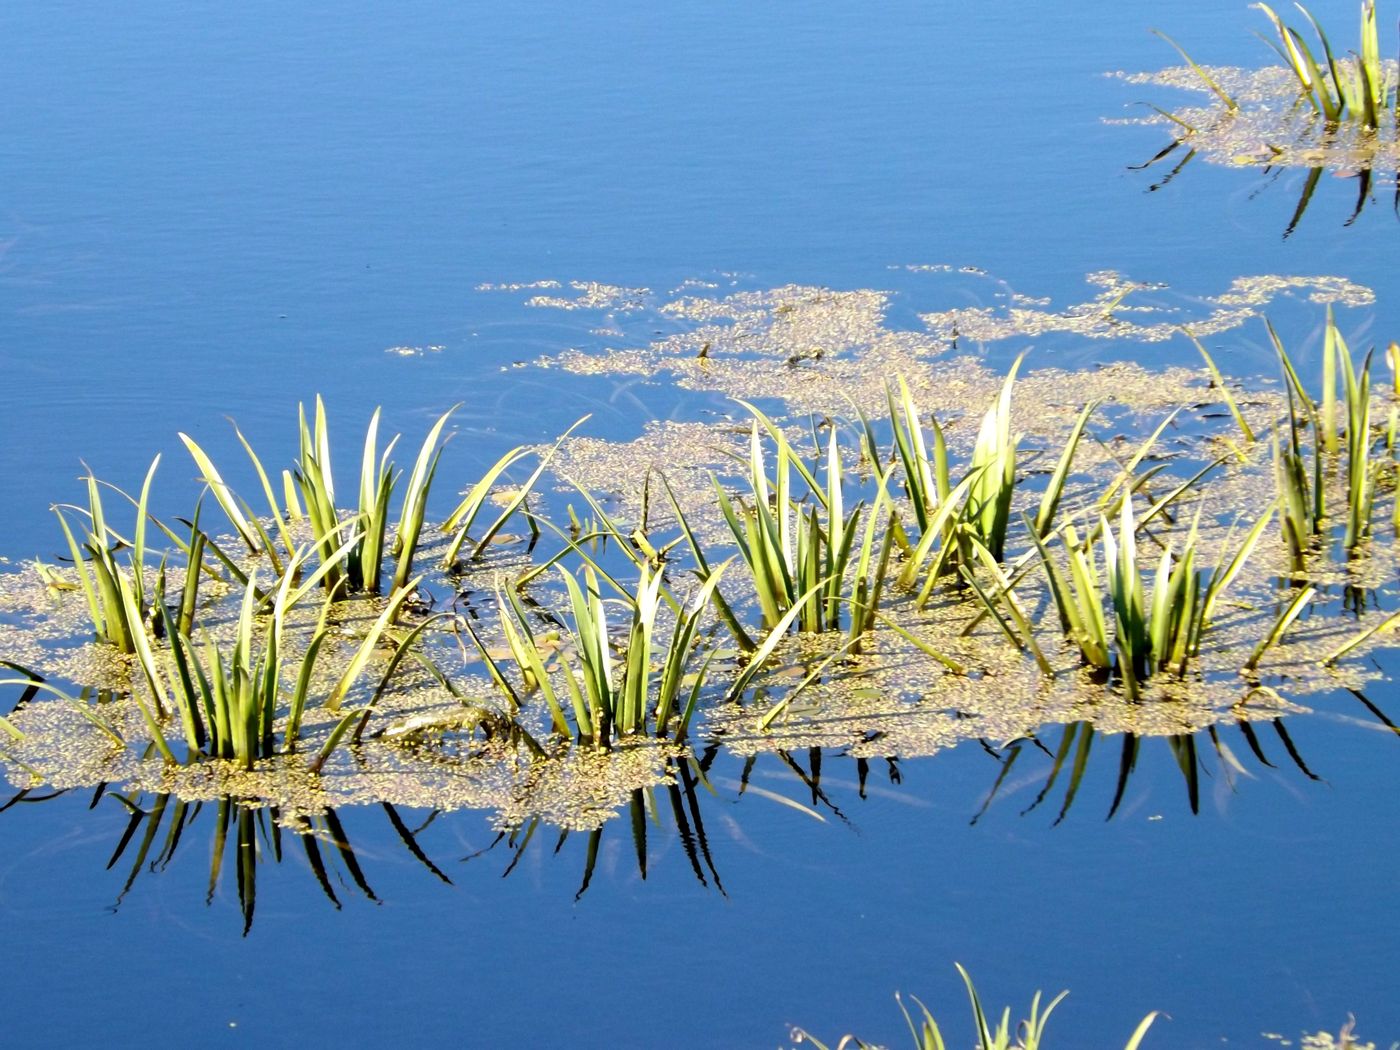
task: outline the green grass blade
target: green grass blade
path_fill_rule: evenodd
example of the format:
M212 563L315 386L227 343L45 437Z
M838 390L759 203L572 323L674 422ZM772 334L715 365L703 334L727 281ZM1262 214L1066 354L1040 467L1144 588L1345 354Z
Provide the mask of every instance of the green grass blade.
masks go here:
M1165 41L1178 52L1189 67L1216 97L1232 112L1238 110L1238 103L1227 93L1220 86L1203 68L1199 66L1179 44L1160 30L1152 29L1151 32Z

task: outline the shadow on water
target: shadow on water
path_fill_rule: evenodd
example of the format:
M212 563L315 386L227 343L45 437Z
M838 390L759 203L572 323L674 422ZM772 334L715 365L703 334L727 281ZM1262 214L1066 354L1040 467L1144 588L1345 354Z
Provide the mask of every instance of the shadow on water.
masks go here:
M1323 175L1329 171L1336 177L1355 180L1355 198L1349 215L1341 224L1344 228L1353 227L1367 207L1377 205L1378 189L1375 173L1371 168L1362 167L1354 171L1336 171L1323 167L1313 167L1308 170L1296 204L1282 235L1284 240L1289 239L1299 227L1312 202ZM1198 151L1186 145L1183 140L1176 139L1143 163L1129 166L1130 171L1151 171L1158 177L1146 188L1148 193L1157 192L1172 183L1198 155ZM1258 169L1264 183L1249 194L1251 200L1259 196L1268 188L1278 183L1287 172L1297 170L1292 166L1265 165ZM1400 174L1396 175L1391 204L1392 212L1400 219Z

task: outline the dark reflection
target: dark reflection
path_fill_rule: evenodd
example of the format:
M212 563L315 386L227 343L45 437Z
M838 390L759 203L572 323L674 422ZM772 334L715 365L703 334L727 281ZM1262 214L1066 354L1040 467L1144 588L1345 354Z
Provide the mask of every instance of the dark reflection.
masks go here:
M212 802L187 802L168 794L117 793L100 784L92 797L89 810L104 804L120 804L129 816L106 864L107 870L124 873L123 882L109 910L117 912L140 879L165 872L178 853L187 854L208 844L209 867L205 904L211 906L220 888L235 888L245 937L251 930L256 912L258 868L268 863L282 864L289 854L303 860L323 896L337 909L342 908L342 897L349 892L376 904L381 901L371 885L345 827L333 809L313 817L284 821L277 808L245 804L231 797ZM417 829L409 826L394 806L384 802L381 807L398 843L427 871L446 884L452 881L418 844L417 836L437 815L435 811ZM52 800L67 792L23 789L0 805L0 813L19 805Z
M1148 187L1147 192L1155 192L1169 185L1197 155L1195 148L1184 148L1183 140L1175 140L1142 164L1130 165L1128 170L1139 171L1152 170L1157 177ZM1348 217L1342 223L1343 228L1353 226L1367 207L1377 202L1375 172L1369 168L1361 168L1355 171L1332 171L1335 177L1355 180L1355 198ZM1283 233L1285 241L1296 231L1309 208L1322 177L1329 169L1317 167L1309 169L1295 206ZM1296 168L1273 165L1265 165L1257 169L1265 181L1264 186L1250 193L1250 199L1257 197L1265 188L1278 182ZM1397 175L1391 210L1400 218L1400 175Z
M764 752L715 768L726 753L721 742L712 742L698 756L668 759L669 783L633 792L619 817L592 831L560 831L539 817L498 833L486 847L458 859L461 864L499 858L502 879L516 873L528 851L556 858L573 856L581 866L574 898L581 901L595 880L606 836L622 841L631 866L644 881L656 859L677 844L697 885L728 897L709 826L716 806L736 806L748 796L858 831L851 808L874 794L905 791L900 757L854 757L844 748ZM1057 725L1001 746L980 740L982 750L996 765L995 775L970 820L977 825L995 805L1019 796L1019 816L1053 812L1050 825L1059 825L1092 794L1103 800L1105 821L1127 811L1128 788L1152 753L1167 758L1191 814L1200 814L1203 792L1213 783L1233 791L1241 778L1251 778L1265 770L1325 783L1301 750L1285 719L1240 719L1177 735L1104 734L1088 721ZM208 850L207 906L220 890L236 892L245 937L251 931L256 911L259 868L291 859L310 873L321 895L338 910L349 896L380 902L338 813L330 809L310 818L288 819L276 809L227 798L212 802L186 802L173 796L115 792L102 785L94 792L88 807L120 805L128 817L105 865L123 879L110 910L118 911L139 880L165 872L177 855ZM411 821L391 804L381 803L385 831L374 840L377 851L398 846L435 880L453 886L454 878L423 847L420 836L443 815L437 809ZM1346 690L1364 716L1400 737L1400 726L1372 699L1359 690ZM0 812L57 798L66 792L29 788L0 802ZM730 825L730 844L745 844L745 837ZM1104 788L1097 793L1085 789L1092 776ZM763 825L746 822L746 833Z
M672 782L659 788L633 791L626 810L626 819L638 873L644 881L648 876L649 836L673 836L680 846L698 884L727 896L711 847L701 807L701 798L717 795L706 776L720 749L713 745L696 758L666 761ZM502 848L508 857L501 876L510 877L545 824L538 818L498 834L488 846L461 859L465 862L494 854ZM604 834L620 834L610 829L621 820L616 820L587 832L556 831L551 854L561 856L570 838L585 838L583 868L575 900L581 900L593 882Z
M1088 722L1071 723L1046 734L1046 741L1038 737L1014 742L993 755L1000 765L997 778L972 823L976 824L999 796L1019 758L1028 751L1039 751L1049 758L1050 767L1036 796L1020 813L1025 816L1041 808L1051 797L1060 799L1053 825L1064 821L1079 795L1096 742L1101 742L1099 752L1117 756L1115 788L1105 817L1106 821L1117 815L1144 746L1165 748L1180 774L1191 813L1199 814L1202 779L1218 777L1233 786L1233 777L1249 773L1239 755L1247 752L1255 762L1272 770L1280 767L1269 756L1259 734L1276 737L1289 764L1311 781L1321 780L1305 762L1282 719L1225 723L1190 734L1146 737L1131 733L1103 736ZM1229 734L1238 733L1237 747L1230 747Z
M108 870L126 868L127 878L111 909L115 912L141 876L165 871L183 842L192 836L208 837L211 844L206 904L211 904L222 882L235 881L245 936L251 929L256 911L258 865L268 862L282 864L287 838L304 857L323 894L338 910L342 905L335 886L351 886L368 901L380 901L367 880L346 831L333 809L284 827L275 807L252 807L227 797L215 803L185 802L168 795L144 796L106 793L129 810L131 817L107 864ZM93 802L94 806L104 794L100 788ZM412 836L404 828L405 842L412 842Z

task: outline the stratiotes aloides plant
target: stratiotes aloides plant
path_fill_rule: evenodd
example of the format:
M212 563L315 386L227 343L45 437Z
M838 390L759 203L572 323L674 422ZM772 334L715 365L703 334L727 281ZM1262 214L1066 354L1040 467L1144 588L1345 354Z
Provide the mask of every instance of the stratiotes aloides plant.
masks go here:
M147 472L136 507L136 515L130 544L109 527L101 496L101 483L89 472L83 479L87 486L88 504L86 508L69 505L57 505L53 507L66 541L80 589L84 597L97 640L114 646L123 653L134 652L137 635L144 631L150 608L145 569L147 512L152 482L160 460L157 455ZM126 546L131 547L129 570L123 570L117 560L117 551ZM69 523L65 511L79 518L80 542ZM131 602L123 601L121 585L125 579L131 592Z
M1271 21L1279 41L1276 49L1296 78L1303 96L1320 117L1330 123L1353 121L1372 129L1379 127L1381 117L1391 105L1392 81L1380 57L1375 0L1362 0L1360 23L1360 52L1340 57L1336 55L1322 27L1304 6L1296 5L1313 30L1321 50L1320 60L1298 30L1286 24L1267 3L1255 4Z
M701 621L728 563L710 573L693 598L675 614L669 635L661 627L663 575L643 569L636 589L615 600L626 609L625 643L613 638L606 600L601 596L597 574L586 566L581 581L566 569L558 569L569 596L567 645L556 635L543 638L533 625L529 610L514 590L497 592L498 621L516 674L510 675L477 630L464 622L486 665L492 681L514 710L521 709L531 694L538 692L548 709L552 730L562 738L603 747L623 737L640 734L684 740L704 687L715 649L701 657Z
M1027 1017L1013 1028L1011 1009L1006 1007L997 1021L988 1015L966 969L960 964L955 964L967 990L978 1050L1045 1050L1045 1031L1050 1017L1069 992L1061 992L1042 1008L1042 993L1035 992ZM948 1050L949 1045L931 1011L917 997L913 1000L919 1008L921 1016L916 1020L897 993L896 998L912 1037L914 1050ZM1148 1031L1158 1016L1154 1010L1141 1020L1124 1046L1124 1050L1139 1050ZM875 1050L874 1046L848 1034L837 1045L837 1050ZM792 1032L795 1043L809 1043L818 1050L828 1050L828 1046L801 1028Z
M889 530L889 499L882 480L880 496L866 521L863 540L857 544L864 504L859 502L847 513L843 479L845 470L836 430L829 435L825 458L826 484L819 483L779 429L750 406L756 417L751 427L745 497L735 500L713 479L718 504L752 580L764 627L770 629L786 618L804 633L841 629L844 608L858 608L859 631L869 625L882 583L878 576L889 562L883 539L879 558L871 558L877 529ZM761 424L776 445L775 470L769 477ZM794 473L800 476L803 498L794 495ZM795 620L786 616L796 610Z
M1117 536L1105 517L1083 535L1070 523L1058 531L1065 549L1064 567L1051 553L1049 542L1031 533L1064 636L1073 644L1085 665L1117 676L1129 697L1138 698L1143 682L1153 676L1185 677L1199 654L1203 635L1210 625L1221 596L1244 568L1273 515L1270 510L1253 524L1233 554L1224 554L1209 572L1197 567L1200 512L1192 523L1179 554L1169 543L1158 560L1150 592L1143 579L1147 566L1140 563L1132 498L1126 496L1121 503ZM984 567L997 585L990 595L969 575L969 583L1012 642L1034 654L1043 671L1054 674L1035 641L1030 619L1016 602L1011 582L988 557Z
M297 585L293 583L311 555L313 544L298 550L270 596L270 612L259 614L268 597L258 586L258 572L253 570L243 591L232 646L220 642L206 630L191 633L181 629L176 611L162 604L157 611L163 625L163 640L141 633L135 637L135 661L147 688L147 697L132 692L155 747L167 762L177 762L162 726L167 715L176 717L190 757L205 756L232 760L249 769L255 760L295 750L315 681L315 668L327 638L332 596L323 597L319 619L299 658L288 663L287 616L346 556L360 537L353 533ZM396 591L354 650L334 686L321 700L326 708L336 712L370 662L374 650L418 581ZM310 768L318 770L363 712L357 709L342 716L324 740ZM120 583L122 601L134 610L134 592L123 576ZM274 724L285 713L280 750L274 738Z
M1302 4L1295 4L1314 33L1318 50L1308 43L1303 34L1288 24L1265 2L1253 5L1264 13L1274 30L1278 42L1268 41L1293 75L1302 98L1327 125L1354 123L1369 130L1379 129L1383 116L1395 109L1395 82L1381 58L1375 0L1363 0L1360 10L1359 51L1338 57L1320 23ZM1157 30L1153 31L1175 48L1203 84L1231 112L1239 110L1239 104L1206 69L1198 65L1176 41ZM1197 130L1173 114L1157 110L1190 133Z
M989 553L995 561L1003 560L1015 492L1019 436L1012 431L1011 407L1015 381L1022 361L1019 357L1008 373L994 403L982 418L968 469L956 486L951 483L951 465L941 425L930 413L931 441L925 438L918 411L903 378L898 379L898 398L892 388L888 395L895 440L894 457L902 469L904 486L920 536L907 551L898 581L903 588L918 587L918 606L925 605L941 579L980 562L979 550ZM1043 497L1038 522L1053 520L1075 450L1093 406L1088 407L1076 425Z
M1329 521L1325 480L1330 462L1345 455L1346 495L1344 545L1349 552L1360 548L1371 534L1376 474L1382 466L1372 461L1371 368L1373 354L1369 352L1358 368L1329 308L1323 349L1321 401L1313 402L1273 326L1266 326L1283 370L1288 409L1286 419L1277 426L1272 440L1278 504L1283 533L1294 571L1303 571ZM1312 438L1309 450L1303 436L1310 433Z

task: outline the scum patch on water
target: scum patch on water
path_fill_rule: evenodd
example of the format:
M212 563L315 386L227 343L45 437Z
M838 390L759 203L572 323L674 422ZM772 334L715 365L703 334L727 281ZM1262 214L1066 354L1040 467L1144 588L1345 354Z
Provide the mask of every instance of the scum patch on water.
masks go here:
M976 356L952 351L981 344L1054 335L1082 340L1158 343L1180 336L1183 328L1202 338L1237 329L1284 296L1321 304L1364 306L1375 301L1371 289L1334 276L1258 275L1237 278L1219 294L1189 297L1174 295L1164 284L1136 281L1114 271L1100 271L1085 278L1095 293L1083 302L1057 307L994 282L988 300L975 305L917 312L922 328L900 328L889 323L895 293L871 289L844 290L792 285L765 290L682 296L651 303L651 313L669 332L642 345L612 346L599 350L570 349L537 359L536 366L579 374L667 379L686 389L734 397L781 400L791 413L850 417L856 409L876 418L884 413L887 381L904 375L919 403L940 414L982 405L1001 381ZM1061 392L1058 402L1103 395L1142 410L1192 399L1185 386L1200 379L1195 372L1166 372L1115 362L1094 379L1074 372L1074 384L1092 383L1093 393ZM1042 369L1027 380L1067 388L1069 375ZM526 305L553 305L534 299Z
M1329 127L1300 96L1298 82L1291 71L1281 66L1252 69L1233 67L1203 67L1238 104L1239 109L1231 113L1189 67L1181 66L1154 73L1110 73L1131 85L1188 92L1202 101L1178 107L1163 104L1162 98L1151 98L1193 131L1158 113L1113 122L1161 126L1210 163L1232 166L1260 166L1329 169L1339 172L1374 171L1393 177L1400 164L1400 137L1393 111L1387 109L1377 129L1365 129L1357 121ZM1397 67L1394 61L1385 62L1389 82L1394 83Z

